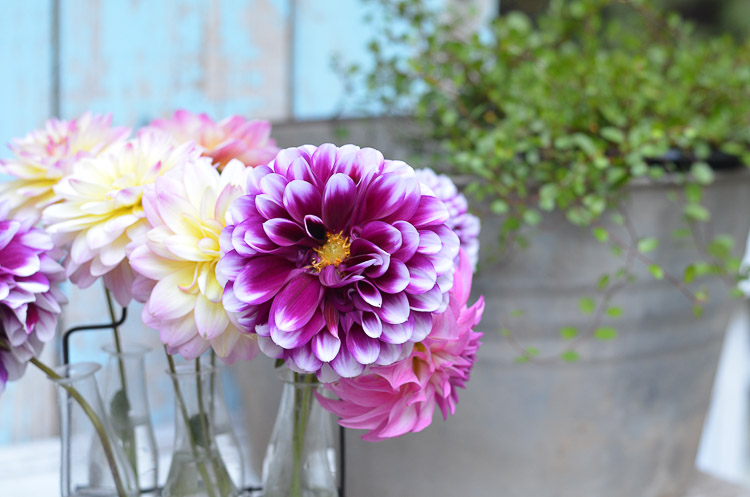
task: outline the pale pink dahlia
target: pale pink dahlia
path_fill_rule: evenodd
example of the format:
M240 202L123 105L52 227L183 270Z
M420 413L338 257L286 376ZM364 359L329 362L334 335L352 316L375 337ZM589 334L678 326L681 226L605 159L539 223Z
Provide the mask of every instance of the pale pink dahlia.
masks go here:
M237 159L249 167L268 164L275 156L279 150L274 140L270 137L271 125L268 121L260 120L248 120L243 117L235 115L228 117L217 123L205 114L196 115L186 110L178 110L171 119L157 119L152 122L147 129L158 129L171 135L179 142L194 140L203 150L203 154L211 158L220 171L231 159Z
M176 169L156 179L155 183L144 188L143 207L151 228L145 235L131 243L129 257L131 267L151 281L142 315L145 324L159 331L161 339L170 354L178 353L187 359L194 359L211 347L225 362L231 363L238 359L251 359L258 353L257 336L243 333L235 325L222 304L223 286L216 280L215 267L220 257L219 236L225 225L225 213L232 201L245 194L249 170L240 162L234 159L220 173L206 161Z
M76 161L85 157L95 157L105 152L112 146L125 140L130 133L128 128L111 127L111 116L103 116L86 113L78 118L68 121L54 119L48 120L43 129L33 131L22 138L12 140L9 147L15 157L0 160L0 172L16 178L8 182L0 183L0 194L8 203L14 215L39 219L42 209L60 199L53 191L53 186L71 172Z
M67 301L58 286L65 279L64 269L56 260L58 254L49 235L42 231L32 227L33 218L17 219L8 218L9 204L0 201L0 394L3 390L6 382L18 379L22 375L29 360L40 353L43 345L55 336L57 322L61 311L61 305Z
M436 315L432 329L424 340L414 345L412 352L407 358L389 366L370 366L366 373L356 378L342 379L326 386L338 396L338 400L317 396L323 407L340 417L339 424L348 428L369 430L362 438L369 441L378 441L399 436L409 432L418 432L430 425L436 406L441 410L444 420L450 414L454 414L458 399L458 388L465 388L475 361L482 334L472 330L480 322L484 307L483 297L470 307L466 305L471 288L472 270L467 256L462 249L455 282L450 294L450 305L444 313Z
M435 196L444 202L449 212L449 218L446 223L458 236L463 250L467 253L473 270L475 270L478 261L479 243L478 237L481 228L480 219L468 212L468 202L464 195L458 192L456 186L448 176L442 174L438 175L431 169L425 168L416 170L417 178L426 185L434 192Z
M223 301L228 310L241 314L240 323L248 332L258 333L261 350L272 357L285 359L290 368L300 372L317 373L321 380L358 376L368 364L390 365L410 350L408 343L421 341L433 326L433 313L445 311L453 281L454 261L459 249L459 239L445 223L449 214L444 204L431 193L423 190L411 167L401 161L386 161L380 152L349 145L339 148L328 143L318 148L311 146L282 150L269 167L259 166L251 171L247 195L232 203L220 243L225 254L216 270L227 280Z
M126 246L149 228L142 204L144 187L169 170L210 160L200 157L200 151L191 141L177 146L171 137L163 134L141 133L136 139L117 145L98 157L83 158L75 163L72 173L64 178L54 187L54 191L63 200L46 208L43 213L43 221L56 244L70 249L64 264L71 281L81 287L88 287L100 277L119 303L124 306L130 301L135 276L126 258Z

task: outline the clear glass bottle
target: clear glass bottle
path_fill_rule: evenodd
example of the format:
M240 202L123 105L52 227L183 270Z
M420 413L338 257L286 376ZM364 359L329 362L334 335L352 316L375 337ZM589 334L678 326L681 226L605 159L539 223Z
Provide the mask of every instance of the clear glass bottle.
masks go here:
M338 496L337 481L337 463L336 440L333 416L321 407L315 397L316 390L320 393L322 388L313 375L299 374L286 370L282 372L283 387L282 396L276 420L263 465L263 497L334 497Z
M124 452L134 469L138 485L142 496L157 496L158 456L148 399L145 372L145 356L151 349L142 345L128 344L123 345L119 353L114 347L103 347L108 356L103 376L103 388L105 403L112 427L123 448Z
M216 444L226 468L236 488L241 490L248 486L255 486L260 482L252 469L251 461L247 461L252 451L243 451L235 430L233 422L228 409L224 393L222 377L223 365L216 362L216 356L211 354L202 362L215 370L209 383L210 392L210 414L213 420Z
M217 431L211 407L216 403L216 390L214 381L217 376L214 368L196 361L177 366L169 372L175 391L175 437L172 458L166 482L160 497L234 497L238 495L238 491L224 463L217 442Z
M60 377L51 378L57 387L60 412L61 430L61 497L135 497L139 494L133 470L116 438L105 412L94 374L99 370L100 366L94 363L76 363L57 368L53 371Z

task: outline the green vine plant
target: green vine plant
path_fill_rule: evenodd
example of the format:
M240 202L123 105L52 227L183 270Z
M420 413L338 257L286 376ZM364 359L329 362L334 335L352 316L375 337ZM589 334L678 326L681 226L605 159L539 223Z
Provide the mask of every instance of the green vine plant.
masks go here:
M698 317L709 295L701 283L703 277L717 276L727 283L731 295L741 296L736 284L742 279L740 260L734 256L735 242L729 235L712 236L711 213L703 202L704 188L714 182L716 164L750 165L750 39L698 36L692 25L675 14L662 12L649 0L551 0L546 11L534 20L516 11L504 14L472 33L464 28L474 14L461 2L449 2L455 9L436 9L433 3L416 0L369 0L383 12L378 36L368 45L373 65L346 67L348 81L364 81L370 102L377 101L393 115L407 116L417 124L412 161L416 166L442 164L447 171L466 180L464 193L487 206L501 224L498 253L522 249L529 244L528 234L548 212L561 212L570 224L584 228L624 261L618 271L600 277L597 294L580 299L580 311L592 317L586 330L563 326L558 333L567 342L564 350L544 355L537 349L524 347L509 329L500 330L519 351L518 361L577 360L576 345L587 339L610 340L617 336L617 328L603 324L622 315L624 310L612 304L617 295L633 278L636 264L645 264L653 278L669 282L686 297ZM660 240L639 235L623 204L629 185L646 182L674 184L670 198L682 209L684 224L671 235L692 242L700 255L679 274L673 274L650 258ZM607 229L609 221L624 227L625 236Z

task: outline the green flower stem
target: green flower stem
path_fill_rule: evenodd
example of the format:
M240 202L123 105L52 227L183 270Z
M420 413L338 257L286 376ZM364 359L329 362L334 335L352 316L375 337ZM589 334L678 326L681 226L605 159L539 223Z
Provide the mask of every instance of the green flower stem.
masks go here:
M117 467L111 445L104 426L94 410L90 405L76 389L69 385L59 383L78 403L93 425L101 442L103 449L111 470L113 478L119 497L128 497L122 482L118 467ZM61 380L64 378L34 357L32 358L30 362L35 366L46 374L51 378L57 380Z
M294 381L296 386L300 382L305 384L306 386L300 389L295 386L294 395L294 415L293 438L292 442L293 446L293 465L292 480L290 488L290 497L302 497L302 456L303 456L309 412L311 407L312 386L316 381L315 377L311 375L302 375L294 373Z
M206 486L209 497L216 497L214 490L211 484L211 480L204 464L201 462L196 440L191 428L190 418L186 406L185 401L179 386L179 383L175 376L176 370L174 360L170 354L165 350L167 359L172 378L173 385L183 419L188 435L191 447L198 471L200 472Z
M127 424L123 430L118 430L118 435L121 439L124 450L133 468L135 476L136 486L140 489L138 477L138 469L137 452L135 440L135 433L130 416L130 412L125 412L125 417ZM125 401L125 405L130 406L124 362L122 356L122 347L118 326L113 326L113 333L121 384L121 389ZM105 294L110 317L113 324L117 322L114 310L113 300L110 291L105 286Z

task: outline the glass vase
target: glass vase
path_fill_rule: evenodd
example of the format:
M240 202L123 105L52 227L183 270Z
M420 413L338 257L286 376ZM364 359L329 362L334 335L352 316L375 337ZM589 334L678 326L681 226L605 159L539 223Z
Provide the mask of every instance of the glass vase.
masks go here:
M103 379L105 404L113 430L122 447L125 454L134 470L139 490L143 496L153 496L157 493L158 455L150 413L145 374L145 355L151 350L147 347L139 345L124 345L119 352L110 346L104 348L108 358L104 371Z
M168 372L172 380L175 393L175 437L172 457L166 483L160 497L234 497L238 495L238 490L233 481L222 458L217 441L217 432L215 420L216 410L211 407L216 405L216 369L205 365L201 366L199 360L194 363L182 364Z
M51 378L57 387L60 412L61 432L61 497L136 497L139 493L132 468L115 436L105 412L94 374L99 370L100 366L94 363L79 363L59 367L54 370L60 378Z
M222 378L223 366L216 363L215 355L210 355L210 366L215 371L209 380L210 396L210 414L215 432L215 442L225 466L236 488L242 490L249 484L257 484L259 480L252 469L252 464L248 461L251 451L243 452L230 415L225 398ZM203 364L209 362L204 360Z
M322 395L322 387L317 381L314 375L300 374L286 370L282 372L283 389L279 410L263 464L263 497L334 497L338 495L336 470L337 464L336 441L333 416L321 407L315 397L315 391Z

